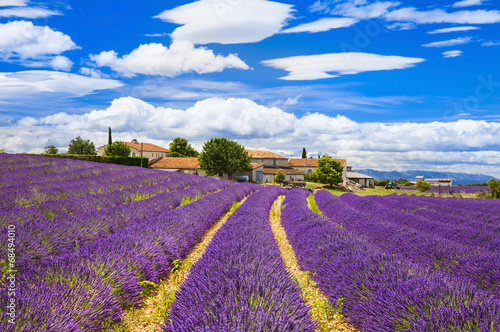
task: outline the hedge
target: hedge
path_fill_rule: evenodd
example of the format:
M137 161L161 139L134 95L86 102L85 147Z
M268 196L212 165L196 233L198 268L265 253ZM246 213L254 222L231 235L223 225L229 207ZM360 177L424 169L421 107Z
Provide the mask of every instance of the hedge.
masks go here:
M50 157L63 158L67 158L79 160L96 162L101 163L110 163L129 166L136 166L141 167L141 157L129 157L109 156L87 155L63 154L40 154L43 156ZM142 159L142 167L148 167L148 158L144 157Z

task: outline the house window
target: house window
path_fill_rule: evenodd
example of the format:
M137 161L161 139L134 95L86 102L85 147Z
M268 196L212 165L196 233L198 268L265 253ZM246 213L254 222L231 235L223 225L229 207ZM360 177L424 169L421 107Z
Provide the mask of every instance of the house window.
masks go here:
M132 152L132 157L135 157L136 156L135 152Z
M276 159L273 159L273 166L276 166Z

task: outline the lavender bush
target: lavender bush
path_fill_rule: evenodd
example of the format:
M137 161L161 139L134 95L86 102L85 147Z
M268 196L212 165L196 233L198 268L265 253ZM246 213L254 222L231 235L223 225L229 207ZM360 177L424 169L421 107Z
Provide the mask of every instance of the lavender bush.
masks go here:
M397 257L368 242L364 238L345 228L344 219L337 219L334 223L312 212L307 206L306 198L309 193L299 190L291 190L283 203L282 222L290 242L294 249L302 269L310 271L313 278L332 303L343 303L342 310L352 323L362 331L494 331L500 328L500 302L488 292L479 290L472 284L465 281ZM316 202L321 209L322 199L320 194ZM371 220L366 219L364 224L369 225Z
M314 325L308 313L308 309L301 299L297 284L291 280L291 274L287 272L269 223L269 211L276 198L285 192L278 187L266 187L250 197L240 206L215 235L201 259L192 267L188 278L182 286L168 318L163 331L315 331Z

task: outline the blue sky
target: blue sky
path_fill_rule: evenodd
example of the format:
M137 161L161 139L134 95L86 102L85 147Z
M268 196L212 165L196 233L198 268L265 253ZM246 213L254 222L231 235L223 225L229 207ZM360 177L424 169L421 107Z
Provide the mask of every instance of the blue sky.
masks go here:
M0 0L0 148L8 152L41 152L46 145L55 145L64 153L70 140L78 135L99 145L107 144L107 127L112 127L114 140L130 140L134 138L164 146L177 136L186 137L198 150L208 138L224 136L250 148L265 148L290 156L299 156L304 146L310 155L327 154L346 159L355 168L394 170L424 169L489 174L500 178L500 63L500 4L489 0L422 1L323 0L313 1L222 0L180 1L54 1Z

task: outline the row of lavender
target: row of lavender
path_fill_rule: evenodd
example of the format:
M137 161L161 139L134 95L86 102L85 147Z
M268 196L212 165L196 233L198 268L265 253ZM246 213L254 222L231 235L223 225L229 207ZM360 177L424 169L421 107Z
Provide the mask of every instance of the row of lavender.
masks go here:
M489 186L457 186L447 187L443 186L439 187L434 185L427 193L458 194L475 194L480 192L489 193L490 191ZM414 187L404 187L400 190L411 192L416 192L418 188Z
M306 208L306 193L298 191L287 196L282 221L303 269L313 272L313 277L332 303L343 300L343 310L350 320L363 331L393 331L397 330L420 331L497 331L500 327L500 255L498 249L498 223L491 219L484 219L490 228L473 227L479 220L469 219L465 216L449 215L439 210L439 206L428 198L416 198L403 196L379 197L361 197L347 193L338 198L325 191L318 192L315 197L318 206L327 219L314 214ZM461 201L464 210L471 204L470 215L482 215L475 207L485 202ZM410 201L408 210L400 211L406 200ZM433 207L427 211L426 201ZM496 209L497 204L492 202L491 209Z
M134 177L134 172L138 172L142 182L136 189L144 200L130 202L125 205L115 197L107 185L108 193L94 195L84 192L89 201L100 201L104 208L98 210L85 203L84 198L79 201L85 208L71 211L67 208L78 206L70 199L42 201L40 205L27 207L16 205L0 208L1 238L6 240L8 228L15 228L17 282L21 289L17 290L17 309L15 325L9 323L4 309L9 299L7 285L2 282L0 294L1 315L0 320L0 330L11 331L31 331L48 330L83 331L94 330L118 320L123 307L140 303L143 286L150 282L156 282L170 271L174 260L184 257L201 238L207 229L235 202L259 188L255 184L234 185L230 182L179 174L164 173L112 165L112 170L100 173L92 169L91 173L83 171L78 161L65 161L63 168L49 158L35 158L26 155L26 161L15 155L17 170L36 167L40 164L56 169L51 172L46 167L42 173L32 172L30 176L10 176L10 182L2 190L16 188L14 183L21 182L29 189L42 183L44 178L51 177L46 183L71 193L75 181L99 183L107 182L101 177L107 175L112 188L124 188L123 182ZM57 216L49 221L39 208L47 208L49 202L58 203L51 207ZM205 196L196 201L175 210L187 196L192 199ZM7 241L3 241L0 250L2 258L6 257ZM80 175L74 177L70 176L71 168ZM93 163L82 162L91 167L101 167ZM96 177L104 181L93 181Z
M193 176L170 176L164 172L164 180L150 186L164 185L167 190L143 200L124 205L117 202L99 210L90 207L71 213L61 208L54 220L48 220L43 213L34 206L24 207L18 205L0 209L3 226L0 235L3 239L7 234L7 225L16 227L16 260L18 290L17 309L15 325L8 323L8 318L3 310L0 319L1 330L10 331L59 330L85 331L98 329L118 320L123 307L140 303L142 287L150 282L156 282L170 271L174 260L184 257L201 238L207 229L229 209L233 202L241 199L260 187L250 184L229 185L227 181L209 180L195 180ZM0 295L2 309L6 307L9 298L6 286L2 284ZM185 197L194 198L218 191L174 210ZM54 180L65 190L72 185L72 181L62 181L55 175ZM114 188L120 188L120 179L132 179L134 174L115 178ZM12 182L30 177L12 176ZM27 187L38 182L34 180L24 181ZM104 201L113 195L97 194ZM18 158L18 164L30 165L31 159L24 163ZM120 166L115 170L125 173L125 167ZM60 206L70 206L62 198ZM1 253L3 258L7 250L3 245ZM141 169L127 168L132 173ZM57 164L46 163L60 170ZM58 174L44 170L43 174ZM103 174L92 172L95 178ZM159 173L148 171L153 177ZM87 181L93 178L87 173ZM183 177L186 181L175 181ZM157 187L152 193L159 192Z
M269 223L269 214L271 206L278 196L286 192L281 188L275 187L266 187L248 198L232 215L214 236L201 259L192 267L188 278L182 286L168 318L165 323L164 331L204 331L315 331L315 326L301 297L298 286L292 279L290 274L286 269Z

